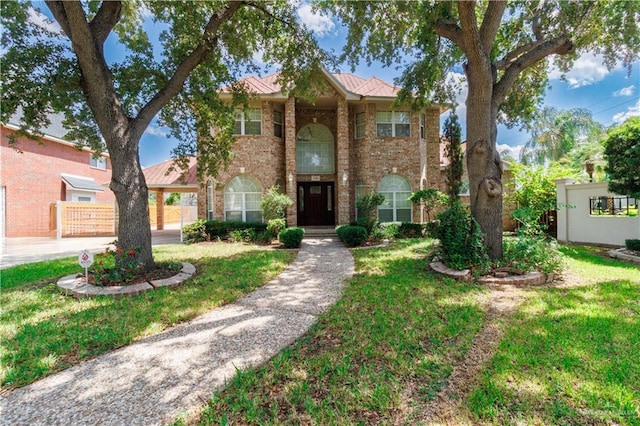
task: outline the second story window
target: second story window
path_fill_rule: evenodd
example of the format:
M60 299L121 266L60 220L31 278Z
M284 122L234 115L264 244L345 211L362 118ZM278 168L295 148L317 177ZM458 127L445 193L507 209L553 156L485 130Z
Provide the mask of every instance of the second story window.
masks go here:
M281 111L274 110L273 113L273 118L274 136L281 138L282 138L283 134L282 113Z
M425 114L420 114L420 135L421 139L425 139L426 132L425 131Z
M359 112L361 113L356 113L355 120L355 137L356 139L363 138L365 135L365 113L363 112Z
M236 110L234 114L235 122L234 134L239 135L261 135L261 109L257 108L251 108L245 111L241 110Z
M89 161L89 165L90 167L102 170L106 170L107 166L105 157L99 157L95 158L92 154L90 154Z
M377 135L381 137L410 137L410 115L409 111L378 111L376 115Z

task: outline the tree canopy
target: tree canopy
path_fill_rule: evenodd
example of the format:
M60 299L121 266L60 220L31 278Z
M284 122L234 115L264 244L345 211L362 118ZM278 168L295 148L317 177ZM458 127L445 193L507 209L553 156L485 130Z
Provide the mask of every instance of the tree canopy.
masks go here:
M237 106L248 98L242 87L234 83L241 75L259 70L266 64L279 64L283 85L290 88L292 80L307 81L301 77L328 59L309 32L298 23L294 5L285 0L255 1L204 1L200 2L127 0L123 1L45 1L55 24L29 2L0 2L2 32L2 101L0 105L0 118L4 123L17 112L21 118L21 132L38 136L53 112L64 112L68 139L97 151L108 150L112 165L111 189L115 193L119 208L119 245L141 249L137 261L153 266L146 185L138 159L139 139L155 117L181 142L174 153L182 158L198 153L198 174L215 175L218 168L229 161L233 126L232 105L220 99L219 91L228 86Z
M610 130L605 141L605 158L607 162L606 170L608 174L609 180L608 189L612 192L640 199L640 117L632 117L626 121L621 125Z
M502 171L500 157L496 147L497 123L501 122L509 126L530 121L541 102L552 64L565 72L581 53L588 51L599 53L609 68L620 62L629 67L638 59L640 50L640 2L608 1L561 2L557 1L375 1L321 0L319 6L340 17L349 30L344 57L355 64L362 57L368 61L377 59L388 65L395 64L405 69L399 82L403 87L403 98L419 103L448 101L453 91L450 74L464 72L468 86L467 109L467 163L469 175L471 210L486 236L486 242L491 258L502 258ZM553 62L546 60L553 55Z

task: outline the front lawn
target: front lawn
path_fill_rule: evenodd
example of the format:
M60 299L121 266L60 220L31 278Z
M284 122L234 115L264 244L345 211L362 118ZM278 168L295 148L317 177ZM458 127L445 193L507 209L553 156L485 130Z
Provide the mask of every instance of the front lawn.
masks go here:
M162 288L137 296L117 299L106 297L77 300L61 293L54 284L60 276L82 271L75 258L41 262L1 270L0 315L0 373L3 388L23 386L47 375L73 365L82 360L131 343L230 302L262 285L283 270L295 258L295 252L274 250L239 244L211 243L210 244L161 246L153 250L156 261L186 261L196 265L197 274L177 289Z
M437 392L445 386L453 365L464 357L475 335L485 325L486 317L480 302L490 294L485 288L441 278L425 269L425 256L430 241L404 240L385 248L355 250L356 274L345 290L343 298L323 317L307 336L260 368L239 372L226 389L214 395L198 420L202 424L331 424L338 425L367 424L430 424L420 422ZM471 391L460 400L458 420L465 424L640 424L640 272L637 266L603 258L591 248L563 247L570 272L565 283L525 290L524 302L512 316L504 318L506 331L488 365L469 384Z

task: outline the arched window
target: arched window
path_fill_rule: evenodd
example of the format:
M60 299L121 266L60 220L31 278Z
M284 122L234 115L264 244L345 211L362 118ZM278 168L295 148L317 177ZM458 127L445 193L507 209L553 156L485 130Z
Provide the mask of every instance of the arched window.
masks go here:
M258 181L251 177L245 176L237 176L229 181L225 188L225 221L262 222L261 202L262 194L262 189Z
M412 204L409 200L411 193L411 188L409 182L399 175L388 175L383 178L380 183L378 189L378 193L383 195L385 199L384 203L378 207L378 220L381 222L412 222Z
M335 169L334 148L334 140L333 135L327 127L321 124L309 124L301 129L298 133L296 143L296 155L297 173L304 174L329 174L334 173Z

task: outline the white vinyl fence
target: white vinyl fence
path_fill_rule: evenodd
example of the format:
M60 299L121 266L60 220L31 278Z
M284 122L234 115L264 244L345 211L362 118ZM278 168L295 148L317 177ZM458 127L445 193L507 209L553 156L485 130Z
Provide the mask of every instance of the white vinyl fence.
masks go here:
M625 239L640 239L640 217L638 213L638 205L640 201L633 198L608 192L606 182L582 184L574 184L573 179L562 179L556 181L557 193L557 201L559 209L557 217L557 239L561 242L570 242L616 246L625 246Z

